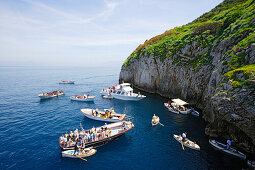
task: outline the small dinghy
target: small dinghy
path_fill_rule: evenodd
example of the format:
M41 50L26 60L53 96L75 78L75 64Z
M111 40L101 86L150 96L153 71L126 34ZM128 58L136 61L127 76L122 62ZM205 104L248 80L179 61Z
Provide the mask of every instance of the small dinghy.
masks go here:
M215 148L219 150L224 152L225 153L238 157L242 159L246 159L246 155L241 152L240 152L235 149L230 147L228 150L226 145L219 142L215 140L209 140L209 143Z
M94 101L95 97L96 96L84 95L73 95L75 96L71 96L70 99L74 101L77 101L90 102Z
M183 140L182 142L183 138L182 139L181 135L175 135L174 133L173 137L180 143L186 146L187 147L192 148L190 149L200 150L200 146L195 143L196 142L190 141L187 137L185 143Z
M102 97L108 99L113 99L113 96L110 94L106 95Z
M70 150L62 151L62 157L75 158L83 158L88 157L95 154L96 152L96 150L91 148L86 148L82 150L81 150L74 152L76 151L74 150ZM73 153L75 152L75 154Z
M191 107L190 113L195 116L199 116L199 112L197 111L192 108Z
M247 164L250 168L251 167L255 168L255 161L253 161L247 160Z
M105 111L101 111L93 109L85 108L87 109L81 109L81 112L88 118L95 120L109 122L117 122L125 120L126 116L126 114L123 114L115 113L113 109L108 110L106 109Z
M152 126L154 126L158 124L160 120L160 119L157 115L156 117L154 113L154 117L153 115L151 122Z
M59 96L64 95L64 91L60 90L56 91L55 91L44 93L39 94L38 97L40 97L40 99L47 99Z
M74 81L60 81L59 84L74 84Z

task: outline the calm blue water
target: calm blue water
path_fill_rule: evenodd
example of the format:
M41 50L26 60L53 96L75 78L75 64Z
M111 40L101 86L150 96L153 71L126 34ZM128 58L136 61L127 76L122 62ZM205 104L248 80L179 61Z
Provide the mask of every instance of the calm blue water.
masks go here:
M230 157L216 151L208 145L208 138L204 133L205 124L202 119L191 115L176 115L169 112L164 108L163 103L168 100L159 96L145 93L147 98L138 102L132 102L104 99L98 94L102 88L109 87L118 82L119 68L105 68L37 67L0 67L0 140L1 144L0 151L0 169L97 169L240 169L243 163L241 160ZM114 107L116 112L122 112L126 111L127 114L134 117L134 128L118 139L97 149L97 153L91 157L87 158L87 162L77 159L61 158L61 152L58 141L60 135L67 131L73 130L80 127L81 122L85 130L94 126L100 126L105 123L91 120L84 117L80 110L86 107L97 108L107 108ZM184 131L188 132L188 137L198 143L201 147L201 151L195 151L187 148L183 151L180 144L173 139L172 135L180 133ZM61 97L40 101L37 95L43 91L47 92L56 89L60 89L65 91L66 95ZM69 96L76 94L83 94L88 93L96 96L95 103L87 103L70 101ZM160 126L152 127L150 123L152 117L154 113L158 114L164 126ZM57 82L61 80L75 80L77 84L71 85L59 85Z

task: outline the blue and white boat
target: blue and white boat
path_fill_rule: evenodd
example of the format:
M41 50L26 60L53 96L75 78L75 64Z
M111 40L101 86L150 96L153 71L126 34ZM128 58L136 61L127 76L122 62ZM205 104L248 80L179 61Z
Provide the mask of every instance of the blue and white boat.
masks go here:
M242 159L246 159L246 155L241 152L236 150L236 149L230 147L228 150L226 145L219 142L215 140L209 140L209 142L212 146L218 150L219 150L225 153L238 157Z

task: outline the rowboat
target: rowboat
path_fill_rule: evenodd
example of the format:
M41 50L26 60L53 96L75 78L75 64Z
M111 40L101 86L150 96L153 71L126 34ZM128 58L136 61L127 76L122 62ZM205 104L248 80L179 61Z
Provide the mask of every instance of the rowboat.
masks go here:
M196 144L196 143L192 141L187 138L186 139L185 143L183 140L182 142L183 138L182 139L181 135L175 135L174 133L173 137L180 143L186 146L187 147L192 148L190 149L200 150L200 146Z
M124 134L126 132L130 130L134 127L133 123L129 121L121 121L123 122L119 122L108 124L98 127L87 130L83 130L79 132L79 137L81 137L81 138L85 137L85 143L86 147L94 147L101 146L110 142ZM68 138L69 140L64 135L59 138L59 144L61 149L63 150L67 150L74 149L74 147L76 143L72 138ZM94 134L95 138L91 138L91 135ZM92 133L92 134L90 133L91 131Z
M73 95L75 96L71 96L70 99L74 101L78 101L89 102L94 101L95 97L96 96L85 95L81 95L77 96L79 95Z
M247 165L251 167L255 168L255 161L253 161L247 160Z
M113 99L113 96L109 94L108 95L104 95L103 98L109 99Z
M104 111L101 111L93 109L85 108L86 109L81 109L81 111L87 118L100 121L111 122L117 122L125 120L126 116L126 114L121 114L112 112L108 110Z
M160 120L160 118L159 117L154 115L151 121L152 126L154 126L158 124Z
M225 153L238 157L242 159L246 159L246 155L241 152L240 152L235 149L230 147L228 150L226 145L219 142L215 140L209 140L209 143L215 148L219 150L224 152Z
M199 116L199 112L197 111L192 108L191 107L190 113L195 116Z
M60 81L59 84L74 84L74 81Z
M96 152L96 150L91 148L85 148L85 149L81 151L76 151L75 153L75 150L70 150L62 151L62 157L74 158L78 158L82 157L80 158L88 157L95 154Z
M169 111L173 113L177 114L181 113L179 111L174 109L174 107L173 107L169 104L168 103L164 103L164 105L167 109L168 108Z
M38 97L40 97L40 99L47 99L59 96L64 95L64 92L60 90L56 91L55 91L44 93L39 94Z

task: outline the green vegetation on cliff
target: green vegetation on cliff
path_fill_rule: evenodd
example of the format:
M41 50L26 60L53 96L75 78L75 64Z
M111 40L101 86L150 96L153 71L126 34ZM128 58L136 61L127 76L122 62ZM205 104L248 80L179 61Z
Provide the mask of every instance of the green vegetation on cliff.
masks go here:
M175 65L189 65L193 68L199 68L199 66L211 64L214 57L210 56L212 47L219 44L222 40L232 40L232 46L227 48L229 49L227 53L228 57L231 57L231 61L227 64L233 70L244 66L242 61L243 54L236 55L236 52L240 51L244 48L249 46L253 43L255 43L255 5L254 0L226 0L209 12L204 14L189 24L169 30L162 34L145 41L145 43L138 46L134 52L130 55L124 63L123 66L128 66L132 63L132 59L137 59L142 55L158 57L163 61L168 57L172 57ZM181 50L188 44L189 45L195 42L195 47L203 48L207 48L205 53L201 56L189 55L191 56L182 56ZM189 58L185 60L180 59L184 57Z

